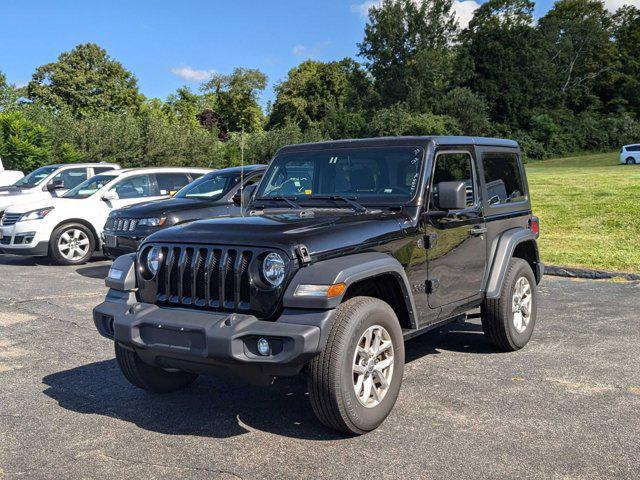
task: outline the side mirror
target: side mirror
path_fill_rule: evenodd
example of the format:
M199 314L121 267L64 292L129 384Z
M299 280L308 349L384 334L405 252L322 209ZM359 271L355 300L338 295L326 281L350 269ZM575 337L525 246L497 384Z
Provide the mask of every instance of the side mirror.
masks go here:
M253 184L247 186L242 189L237 190L232 199L234 204L238 206L242 205L247 206L250 202L252 197L255 192L257 185Z
M110 191L105 192L101 199L104 201L109 201L118 200L119 198L118 194L114 191L112 190L108 190Z
M438 198L439 208L442 210L458 210L466 208L466 186L464 181L449 181L447 182L441 182L437 184L438 192Z
M48 183L46 189L51 192L58 190L64 189L65 185L63 180L56 180Z

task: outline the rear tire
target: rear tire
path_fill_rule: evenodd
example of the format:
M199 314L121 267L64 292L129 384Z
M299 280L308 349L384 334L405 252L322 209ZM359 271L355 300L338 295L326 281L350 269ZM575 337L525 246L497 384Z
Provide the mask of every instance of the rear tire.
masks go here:
M139 388L155 393L168 393L183 389L195 381L198 375L192 373L180 371L169 371L144 363L135 352L124 348L119 343L115 342L115 351L117 362L125 378L133 385Z
M399 322L392 308L386 303L378 299L369 297L355 297L340 305L336 311L325 349L310 362L308 381L309 396L314 413L323 424L329 428L350 434L363 434L377 428L386 418L394 406L401 386L404 366L404 342Z
M60 265L77 265L86 263L94 253L96 244L96 239L92 231L85 225L78 223L67 223L56 228L52 234L49 247L49 253L54 262Z
M628 157L626 160L626 164L628 165L632 165L636 163L634 158L632 157Z
M481 317L483 330L489 341L498 348L505 351L515 351L525 346L530 339L535 325L537 312L537 292L535 276L529 264L521 258L512 258L509 263L508 270L499 299L486 299L481 308Z

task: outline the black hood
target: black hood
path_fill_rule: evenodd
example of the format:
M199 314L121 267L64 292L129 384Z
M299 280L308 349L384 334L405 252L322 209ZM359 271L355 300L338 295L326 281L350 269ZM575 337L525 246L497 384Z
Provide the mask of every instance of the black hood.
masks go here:
M172 198L164 200L147 202L119 209L116 215L128 218L143 218L167 216L190 210L207 207L211 207L225 203L224 199L217 201L210 201L205 199L189 198Z
M406 214L401 212L377 212L356 213L348 209L326 211L318 210L272 210L260 215L219 218L198 221L165 229L148 237L145 242L189 243L209 245L239 245L277 248L283 250L293 258L296 245L304 244L315 259L331 252L355 251L388 242L402 233L401 221L406 220Z

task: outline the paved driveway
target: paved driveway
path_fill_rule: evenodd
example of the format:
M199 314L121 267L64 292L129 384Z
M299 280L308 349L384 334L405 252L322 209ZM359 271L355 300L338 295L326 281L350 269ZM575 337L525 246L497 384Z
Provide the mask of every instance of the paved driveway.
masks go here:
M202 378L185 392L157 397L131 387L121 376L113 358L112 345L95 332L90 314L103 295L107 262L96 262L80 268L55 267L16 257L0 256L0 478L345 478L639 478L640 472L640 285L546 278L541 288L539 322L531 343L522 352L497 353L485 343L478 323L454 324L408 342L404 384L395 410L379 430L358 438L343 438L318 424L309 406L303 378L284 379L267 388L252 387L233 380Z

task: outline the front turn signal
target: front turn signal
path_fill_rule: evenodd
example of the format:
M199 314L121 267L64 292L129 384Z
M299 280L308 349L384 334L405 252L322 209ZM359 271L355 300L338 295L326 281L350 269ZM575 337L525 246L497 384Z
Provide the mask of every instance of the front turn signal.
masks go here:
M299 297L333 298L340 296L346 289L346 285L342 282L337 284L329 285L306 285L302 284L297 286L295 291L294 296Z

